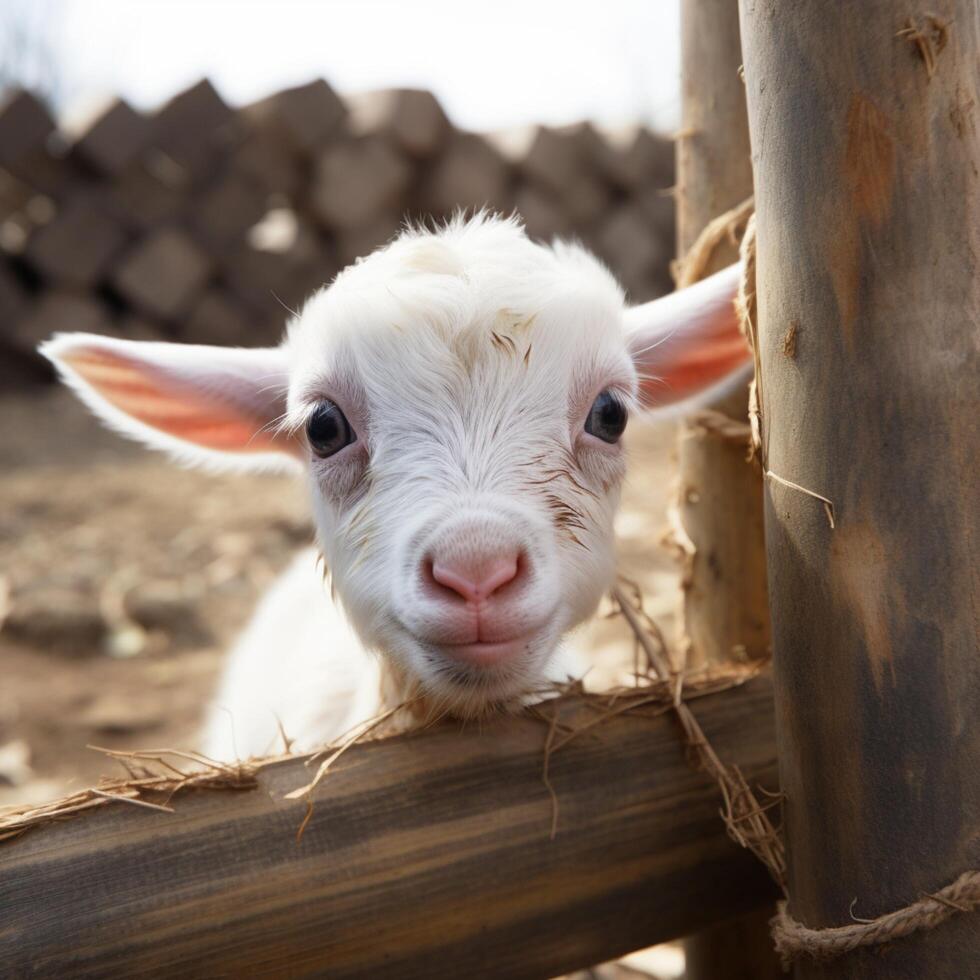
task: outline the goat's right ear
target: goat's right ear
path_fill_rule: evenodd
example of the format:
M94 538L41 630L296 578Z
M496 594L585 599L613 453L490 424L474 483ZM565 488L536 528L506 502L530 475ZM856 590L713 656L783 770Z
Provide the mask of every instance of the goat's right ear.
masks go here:
M124 340L80 333L60 334L40 346L40 352L54 364L62 378L100 419L117 431L157 449L168 450L183 462L209 464L223 468L254 469L294 468L302 453L297 441L276 429L287 408L288 368L286 352L281 348L244 349Z

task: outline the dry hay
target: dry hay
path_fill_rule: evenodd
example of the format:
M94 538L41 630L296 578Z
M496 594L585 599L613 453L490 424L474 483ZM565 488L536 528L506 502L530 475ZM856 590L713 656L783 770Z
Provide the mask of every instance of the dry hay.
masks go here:
M739 242L738 229L743 229L754 211L754 197L749 197L738 205L712 220L702 231L684 257L672 263L671 271L677 288L682 289L697 282L704 277L716 249L726 240L736 247Z
M559 802L549 777L550 758L577 737L614 717L626 714L653 717L676 711L697 764L718 781L724 801L722 815L734 839L758 853L777 876L782 874L781 855L774 846L775 832L768 820L767 811L779 803L778 797L760 805L737 769L724 766L708 744L686 702L738 686L760 673L760 665L711 668L689 677L671 666L667 645L658 627L643 610L641 591L630 583L613 591L614 608L611 615L623 615L635 635L634 685L587 694L581 681L550 686L535 693L541 700L527 708L525 713L547 725L543 754L542 780L552 800L551 837L558 831ZM315 790L322 784L340 758L355 745L390 734L389 726L401 712L411 712L417 697L389 709L356 726L335 743L312 755L291 753L289 738L280 724L284 753L267 758L223 763L198 753L172 749L119 751L90 746L124 768L125 776L102 779L98 785L43 805L0 808L0 842L13 839L34 828L112 804L126 804L172 813L174 797L187 790L234 791L257 788L259 772L270 765L299 758L308 766L320 762L311 781L285 795L288 800L306 800L306 812L296 832L299 841L313 813ZM562 709L572 697L592 715L572 726L561 722Z
M785 894L785 852L779 829L771 821L769 812L781 806L782 795L759 790L767 799L762 803L747 783L738 767L725 765L715 752L687 703L692 698L691 680L670 665L666 644L657 626L644 611L640 589L633 587L629 592L619 587L612 593L646 656L650 671L671 691L671 707L675 711L696 766L709 774L718 784L724 803L721 816L733 840L757 856ZM741 683L760 672L761 665L745 668L733 668L727 687Z
M97 786L80 791L62 799L35 806L17 806L0 808L0 841L11 839L41 825L62 820L111 803L124 803L166 812L175 812L170 802L176 794L190 788L212 790L237 790L254 789L257 785L257 774L262 767L280 759L273 759L225 764L196 753L173 749L130 751L119 751L90 746L121 765L127 775L123 777L105 778ZM185 768L188 763L196 768Z

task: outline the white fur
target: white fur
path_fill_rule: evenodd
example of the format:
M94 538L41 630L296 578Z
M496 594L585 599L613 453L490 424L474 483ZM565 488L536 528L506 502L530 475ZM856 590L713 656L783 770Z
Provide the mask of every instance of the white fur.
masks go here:
M378 711L381 697L380 660L367 656L342 614L326 594L314 549L304 549L264 596L248 628L233 649L207 720L203 750L209 757L224 760L284 752L283 731L295 750L312 750L328 743Z
M613 578L612 522L624 466L621 451L580 437L584 416L598 392L612 384L631 399L636 378L622 338L622 293L606 270L578 248L547 249L531 243L514 222L479 220L454 224L437 236L413 232L343 273L332 287L312 298L290 330L290 419L299 426L324 396L340 404L361 437L350 449L310 467L310 483L319 540L346 612L365 645L392 657L405 675L421 680L427 693L459 714L481 713L489 703L511 701L542 682L547 664L562 635L591 615ZM527 655L505 669L456 680L433 642L441 630L414 573L431 542L455 533L472 538L475 548L519 544L530 555L533 580L513 626L527 636ZM560 512L575 526L559 528Z
M293 752L313 751L337 740L344 734L378 715L386 707L383 659L367 654L339 607L329 599L315 549L303 549L267 592L247 627L230 652L219 688L206 717L201 750L209 758L228 761L279 754L289 748ZM562 682L582 676L588 668L588 658L571 642L563 644L549 662L545 682Z
M625 466L622 449L584 432L585 417L597 394L609 388L630 405L637 402L639 374L662 368L670 401L669 359L691 347L731 301L732 273L723 274L694 295L625 312L621 290L600 262L575 245L539 246L529 240L516 220L478 216L434 232L411 230L345 272L307 303L278 351L253 354L254 375L238 368L248 353L193 347L176 357L168 345L128 344L120 353L128 367L138 361L155 386L174 391L173 410L179 421L189 391L195 400L203 383L227 417L266 428L282 409L281 390L289 389L274 448L304 459L320 546L344 612L329 603L309 555L302 556L266 599L231 659L208 728L206 751L221 758L274 750L280 723L302 749L322 744L381 707L386 675L364 649L382 654L404 686L421 691L435 706L465 717L524 700L547 681L576 669L558 653L562 638L592 614L615 575L613 521ZM466 669L445 655L444 643L468 642L418 572L433 551L468 554L521 552L522 584L490 626L499 633L522 638L522 655L494 669ZM43 348L90 406L115 426L168 449L173 437L146 434L164 414L134 421L105 402L97 381L71 366L94 340L68 337ZM305 422L324 399L340 405L357 435L357 441L326 460L304 447Z

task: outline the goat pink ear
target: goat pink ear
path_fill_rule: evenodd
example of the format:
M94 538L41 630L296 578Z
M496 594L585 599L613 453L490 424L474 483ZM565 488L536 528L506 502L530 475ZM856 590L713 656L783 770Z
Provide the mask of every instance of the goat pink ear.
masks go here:
M684 289L626 311L625 322L631 354L638 373L641 398L644 405L656 411L667 409L677 411L713 400L748 375L751 354L739 329L735 303L741 267L736 264Z
M87 334L60 334L40 346L41 353L53 362L62 377L101 420L118 431L158 449L170 450L181 460L244 468L281 468L300 453L294 440L279 433L276 424L285 412L288 377L286 354L281 348L245 349L122 340Z

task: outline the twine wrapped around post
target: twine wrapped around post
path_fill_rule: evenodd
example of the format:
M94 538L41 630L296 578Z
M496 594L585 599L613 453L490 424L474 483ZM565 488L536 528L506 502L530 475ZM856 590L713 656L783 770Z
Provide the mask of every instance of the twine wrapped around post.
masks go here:
M737 231L748 221L754 210L754 198L750 196L735 207L715 218L707 224L683 258L672 263L671 271L677 288L681 289L691 285L704 278L715 250L723 241L728 240L734 245L738 243Z
M880 945L909 935L920 930L933 928L957 914L974 911L980 904L980 870L963 872L954 882L935 893L926 895L902 909L888 913L866 922L855 922L844 926L815 929L807 927L788 914L785 901L780 903L778 914L772 921L772 932L775 946L786 969L797 959L806 955L819 960L829 960L859 948Z
M756 258L756 222L754 213L748 218L740 249L742 272L736 303L741 331L752 352L754 364L754 374L749 386L749 424L751 432L751 446L750 455L754 458L760 458L765 466L765 455L762 442L761 395L760 389L762 376L757 331Z

